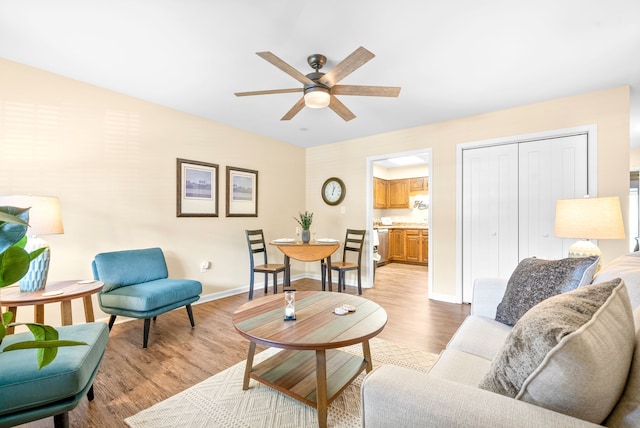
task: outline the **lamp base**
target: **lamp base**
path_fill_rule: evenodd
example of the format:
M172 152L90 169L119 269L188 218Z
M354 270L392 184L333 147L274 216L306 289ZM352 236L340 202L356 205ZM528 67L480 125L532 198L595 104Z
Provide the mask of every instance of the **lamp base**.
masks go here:
M31 261L28 272L19 282L20 291L27 292L39 291L45 288L48 273L50 257L50 250L47 242L39 238L33 237L29 237L25 246L25 250L30 253L31 252L44 247L46 249L37 257Z
M599 271L602 265L601 254L601 249L592 242L588 240L582 240L576 242L569 248L568 253L568 258L575 258L595 256L599 257L597 265L596 272Z

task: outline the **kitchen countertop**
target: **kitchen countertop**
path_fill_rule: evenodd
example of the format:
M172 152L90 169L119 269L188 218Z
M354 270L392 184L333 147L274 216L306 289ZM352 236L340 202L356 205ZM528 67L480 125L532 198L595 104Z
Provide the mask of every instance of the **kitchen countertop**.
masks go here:
M379 223L374 223L373 227L376 229L418 229L428 230L428 225L424 223L393 223L392 225L386 226Z

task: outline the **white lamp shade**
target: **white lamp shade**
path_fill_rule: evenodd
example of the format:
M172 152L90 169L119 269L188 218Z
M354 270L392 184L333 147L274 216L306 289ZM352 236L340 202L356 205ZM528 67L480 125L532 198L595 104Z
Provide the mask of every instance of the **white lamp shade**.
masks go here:
M29 213L29 228L27 234L33 236L64 233L61 215L60 203L57 197L43 196L19 195L13 195L9 196L0 196L0 206L11 206L21 208L30 208Z
M555 236L561 238L592 239L624 239L625 235L619 197L604 197L600 198L568 199L558 200L556 204L555 227Z
M320 87L313 87L305 90L304 98L306 106L312 108L322 108L327 107L330 103L330 95L328 89Z

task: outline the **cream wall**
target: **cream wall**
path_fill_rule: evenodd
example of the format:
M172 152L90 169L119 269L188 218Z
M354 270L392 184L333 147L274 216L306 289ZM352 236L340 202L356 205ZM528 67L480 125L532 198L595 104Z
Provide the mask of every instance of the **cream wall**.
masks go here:
M456 148L458 144L588 125L597 125L598 148L597 153L598 183L598 196L620 196L626 225L628 208L629 122L629 87L620 87L607 90L528 105L520 107L358 139L307 149L307 178L306 205L328 235L341 236L346 227L358 228L371 227L367 223L367 193L371 187L366 176L367 157L432 148L431 179L431 216L432 262L429 270L433 279L431 295L445 300L459 301L459 286L456 282L457 263L456 198L456 173L457 167ZM330 207L324 204L318 193L324 179L331 176L341 177L347 187L347 196L340 207ZM627 251L627 240L606 241L601 240L599 244L606 262Z
M203 281L205 298L239 291L248 284L248 257L243 233L246 228L265 228L267 239L292 235L295 225L292 217L305 209L313 212L317 237L343 237L345 228L367 228L367 195L372 189L366 174L368 157L431 148L431 217L433 297L456 301L456 144L593 124L598 126L598 191L601 196L619 195L626 218L628 202L629 128L629 87L622 87L359 139L316 147L306 150L109 91L0 59L0 194L30 193L60 196L66 233L46 237L52 248L51 280L91 277L90 262L97 252L159 245L165 250L171 275L188 277ZM219 218L176 218L175 213L175 165L177 157L220 164ZM226 165L259 170L259 218L226 218L224 197ZM338 207L326 206L319 195L322 182L333 175L345 180L348 195ZM626 251L626 241L600 241L605 262ZM320 274L317 264L293 264L294 273ZM214 267L204 274L198 270L201 260L210 260ZM270 250L271 260L280 260L280 254ZM74 306L74 316L83 313Z
M635 148L630 150L630 170L640 170L640 148Z
M305 151L301 148L228 127L220 124L5 60L0 58L0 194L31 194L54 195L60 198L65 234L44 236L51 246L52 256L49 280L92 278L90 263L98 252L158 246L164 250L171 276L198 279L204 284L204 295L228 294L248 285L248 254L244 233L245 229L264 228L268 239L292 235L294 224L292 217L305 207ZM176 218L176 157L219 164L219 218ZM225 168L229 165L258 171L258 218L225 218ZM214 266L202 274L199 269L201 260L210 260ZM83 312L79 302L74 302L74 316L83 319ZM282 255L275 249L270 249L271 261L282 261ZM59 316L46 316L46 322L59 326ZM296 265L293 275L305 267ZM96 319L106 316L97 310ZM262 275L255 279L262 283Z

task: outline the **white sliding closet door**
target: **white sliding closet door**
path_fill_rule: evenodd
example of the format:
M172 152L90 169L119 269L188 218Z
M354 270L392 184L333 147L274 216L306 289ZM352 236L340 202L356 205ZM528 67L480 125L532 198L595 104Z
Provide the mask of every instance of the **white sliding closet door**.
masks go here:
M573 240L562 240L554 237L555 204L557 199L582 197L588 193L588 140L586 134L577 135L467 149L463 150L462 217L462 274L463 302L471 302L473 280L480 277L495 277L508 278L521 259L533 256L550 259L564 258Z
M567 256L569 246L576 240L556 238L554 234L555 204L557 199L580 198L588 194L587 171L587 136L583 134L524 143L519 144L519 222L521 226L519 233L519 259L534 256L549 259L559 259Z
M503 277L510 274L518 260L518 144L512 144L464 150L463 155L463 284L463 296L465 301L470 301L473 282L476 277Z

